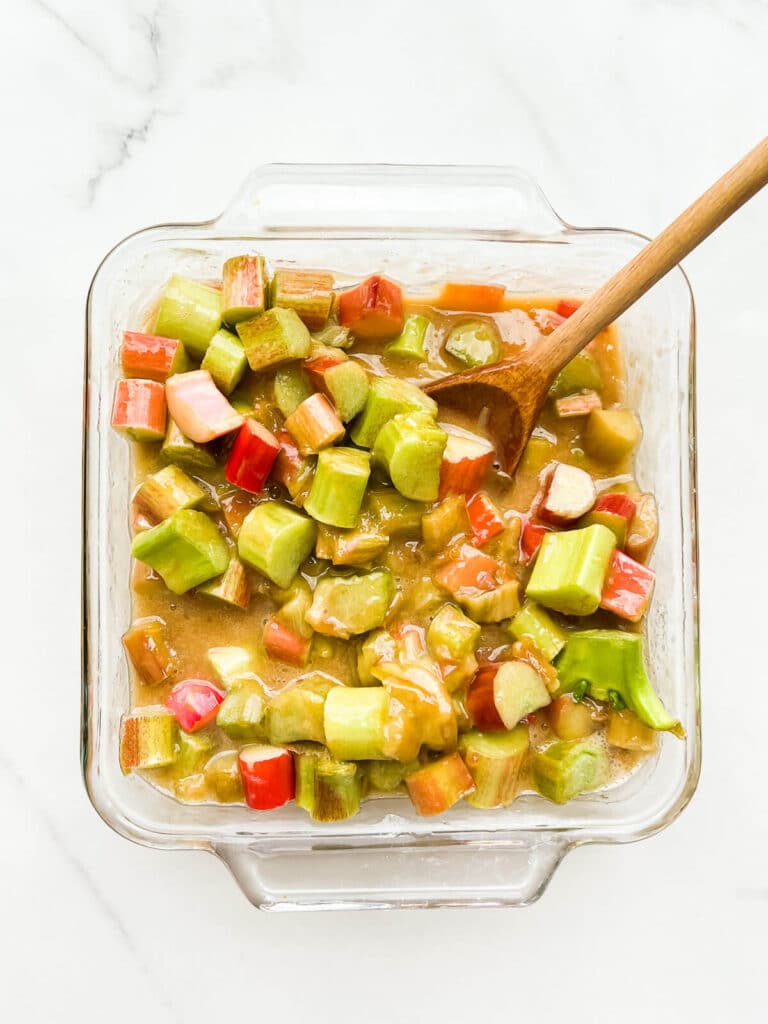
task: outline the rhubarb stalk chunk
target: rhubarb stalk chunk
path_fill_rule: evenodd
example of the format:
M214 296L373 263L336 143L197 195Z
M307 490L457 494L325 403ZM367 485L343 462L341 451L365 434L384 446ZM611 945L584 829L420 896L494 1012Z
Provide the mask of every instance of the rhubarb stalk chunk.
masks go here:
M331 273L319 271L286 269L282 268L274 272L271 289L271 300L273 306L293 309L310 331L317 331L325 326L332 307L334 278Z
M217 464L214 455L204 447L194 442L184 435L172 418L168 416L168 425L161 451L162 456L169 462L178 464L193 469L211 469Z
M237 323L237 332L243 344L249 365L252 369L257 371L289 361L308 358L311 348L311 338L308 330L293 309L274 308L253 319Z
M178 658L168 639L166 622L158 617L149 617L136 620L122 638L125 650L141 682L146 685L156 685L166 681L178 670Z
M452 753L408 776L406 783L412 802L418 813L423 816L431 816L443 813L465 796L471 793L475 787L472 777L462 759L458 753Z
M121 727L120 750L120 762L122 770L125 774L137 769L157 768L173 764L177 754L176 748L177 726L174 716L163 706L147 706L136 709L123 718Z
M243 609L247 608L251 598L251 589L247 572L241 561L232 556L223 575L199 587L197 592L231 606Z
M615 536L607 527L596 524L583 529L547 534L543 537L526 593L538 603L567 615L588 615L594 613L599 606L605 579L615 544Z
M379 431L374 446L374 456L377 463L385 468L393 484L400 494L411 500L430 502L437 500L439 490L442 459L447 439L445 432L427 412L412 412L396 416Z
M267 281L264 258L260 255L243 255L228 259L223 265L222 274L222 292L221 297L222 319L227 323L233 325L263 313L266 306Z
M182 729L191 733L203 728L215 718L225 695L207 680L189 679L179 683L172 689L165 702L165 706L173 713Z
M183 593L225 571L230 560L227 545L213 522L204 513L184 508L153 528L136 535L131 548L133 557L151 566L163 579L169 589L178 594Z
M375 760L384 758L385 738L385 728L389 705L389 697L385 687L364 687L356 688L341 686L330 690L327 695L324 708L324 725L325 741L332 755L339 760Z
M360 364L350 359L325 358L321 356L307 361L305 367L316 387L324 392L333 403L342 421L346 423L355 417L365 406L369 389L368 376Z
M285 749L264 744L255 744L244 747L239 754L239 763L246 805L257 810L272 809L283 805L293 799L295 794L294 762L292 754Z
M313 454L341 439L345 433L345 428L332 406L322 394L315 393L300 404L297 408L285 421L285 428L295 440L299 451L302 455Z
M316 538L316 526L311 520L294 509L278 501L266 501L254 508L246 517L242 525L238 539L239 554L242 559L260 572L281 588L287 588L293 580L301 564L313 550Z
M137 490L134 499L138 507L144 510L156 521L164 520L181 509L195 507L205 498L205 492L178 466L170 465L147 477Z
M607 781L609 766L605 749L593 740L559 741L542 751L535 751L531 757L531 772L533 784L541 795L557 803L564 803L583 792L597 788Z
M235 430L243 423L243 417L237 413L216 386L210 374L205 369L172 376L166 383L166 394L170 413L180 430L194 442L205 443Z
M155 334L181 340L189 353L196 359L202 359L209 343L221 324L221 294L218 290L196 281L175 274L169 281L159 305L154 328Z
M384 623L391 603L395 595L395 584L391 573L383 568L368 573L352 576L327 576L320 579L314 591L312 605L306 617L307 621L316 632L344 639L376 629Z
M272 469L280 449L280 443L270 431L255 419L248 417L240 428L227 461L225 471L226 479L237 486L252 493L260 493Z
M339 297L339 318L342 325L349 328L356 337L363 339L382 339L395 337L402 332L404 322L402 292L400 286L385 278L375 275L353 288L342 292Z
M460 738L459 749L475 785L475 791L465 797L471 806L486 809L509 805L518 794L520 773L529 749L529 735L526 726L519 726L509 732L484 733L474 730L465 734Z
M165 434L166 422L166 399L163 385L154 381L139 379L124 379L117 382L115 393L111 423L113 427L136 441L147 442L162 440Z
M352 441L360 447L372 448L380 430L396 415L419 410L429 413L434 419L437 414L437 404L414 385L402 379L391 377L374 377L371 381L365 406L351 427L350 434Z
M230 394L239 384L247 365L244 349L238 337L227 330L221 329L212 338L201 364L201 369L208 371L217 387L226 395Z
M124 376L128 378L141 378L163 383L171 375L182 372L190 368L189 360L182 342L177 339L125 331L121 348L121 364Z
M367 452L351 448L329 448L319 453L316 470L309 495L304 506L307 513L324 524L341 528L353 528L358 525L360 510L370 474L370 457Z
M480 490L487 470L493 461L494 454L493 447L486 439L466 433L449 432L441 467L439 497L444 497L449 494L461 494L469 496Z

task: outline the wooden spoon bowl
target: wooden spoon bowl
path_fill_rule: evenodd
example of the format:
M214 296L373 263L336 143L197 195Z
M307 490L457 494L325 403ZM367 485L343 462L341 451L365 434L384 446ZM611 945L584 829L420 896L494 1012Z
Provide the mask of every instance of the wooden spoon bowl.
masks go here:
M614 321L712 232L768 182L768 138L765 138L584 303L550 335L517 356L492 365L465 371L431 382L425 386L425 391L438 401L458 411L476 423L485 423L509 473L514 471L545 403L552 383L560 370L602 330Z

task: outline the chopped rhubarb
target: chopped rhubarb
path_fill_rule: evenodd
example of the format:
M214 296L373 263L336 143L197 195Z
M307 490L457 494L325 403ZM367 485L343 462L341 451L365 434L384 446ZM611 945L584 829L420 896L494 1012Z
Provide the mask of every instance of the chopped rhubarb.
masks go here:
M544 537L547 533L551 532L551 528L540 524L534 524L530 520L526 520L523 524L520 536L520 546L521 558L526 564L530 563L537 552Z
M565 525L573 522L589 511L595 503L595 486L591 476L585 470L563 463L556 463L549 474L544 495L537 511L540 517L556 525Z
M266 305L267 280L263 255L243 255L230 258L224 263L222 273L221 315L224 321L233 325L263 313Z
M168 640L166 623L159 617L153 616L136 620L131 627L123 636L122 641L127 654L141 682L146 685L156 685L167 681L178 670L178 657Z
M555 400L555 408L558 418L563 419L577 418L589 415L593 410L602 408L602 400L596 391L588 391L581 394L576 394L560 398Z
M187 679L173 687L165 702L165 706L173 713L182 729L188 732L194 732L205 727L216 717L219 706L224 699L225 694L208 681L199 679Z
M494 450L490 442L480 437L465 433L449 432L447 443L444 450L440 474L440 498L452 493L470 495L481 489L485 474L494 459Z
M636 561L618 549L614 551L601 597L600 607L615 614L621 618L634 622L639 621L645 613L650 602L655 582L655 571Z
M197 588L197 593L202 594L237 608L244 609L248 607L251 597L251 586L247 571L241 561L233 556L230 560L226 570L222 575Z
M457 558L438 570L435 576L437 583L458 598L471 595L478 591L490 591L496 588L499 581L496 577L501 567L496 560L482 553L470 545L462 544Z
M252 494L238 490L224 496L220 500L221 511L228 529L233 538L237 539L242 524L248 514L258 503L258 499Z
M312 641L311 637L305 638L280 620L277 615L272 615L265 624L262 639L266 652L270 659L281 661L299 667L306 665L309 657Z
M550 693L555 693L559 687L557 671L550 659L536 644L530 636L524 636L512 645L512 657L526 663L541 677Z
M193 507L200 504L205 497L205 493L179 466L169 465L157 472L148 476L137 490L134 499L137 509L146 513L151 519L150 526L169 517L180 509Z
M619 493L610 493L601 495L598 499L594 507L594 512L605 512L622 517L629 521L633 520L637 507L637 503L630 496Z
M439 309L467 312L493 313L502 310L505 292L504 286L448 282L444 286L435 304Z
M564 318L569 318L580 306L582 302L575 300L560 300L556 308L556 311L558 315Z
M286 749L265 744L251 744L240 750L238 759L246 805L252 809L263 810L276 808L294 799L295 793L295 781L293 755Z
M303 455L315 453L332 444L344 436L345 428L332 406L322 394L315 393L299 405L297 409L285 420L285 427L295 440L299 451Z
M167 407L164 386L156 381L141 379L124 379L117 382L111 421L113 428L119 430L136 441L158 441L163 439L165 435Z
M163 383L169 376L187 369L189 364L185 348L180 340L137 332L125 331L121 348L121 364L124 375L129 378L141 378Z
M307 361L304 366L315 388L321 391L332 401L342 421L347 422L354 418L365 406L369 389L368 376L360 363L347 358L336 349L330 353L318 356Z
M310 331L320 330L325 326L332 307L334 278L330 272L281 268L275 271L271 287L271 302L273 306L293 308Z
M418 813L424 816L430 816L440 814L446 811L463 797L473 792L475 787L473 780L460 755L454 752L420 769L407 777L406 783L410 797Z
M280 443L270 431L255 419L249 417L242 425L236 437L225 467L225 477L231 483L251 493L260 493L273 467L280 448Z
M395 337L401 333L404 323L402 292L400 286L381 276L373 275L354 288L341 292L338 304L340 322L357 337L372 340Z
M482 546L504 530L504 522L497 508L485 493L479 492L467 501L466 508L473 535L473 540L476 545Z
M499 731L505 728L504 724L497 710L494 698L494 680L500 665L488 663L480 667L469 686L465 702L466 709L472 723L475 727L483 731Z
M243 417L237 413L216 386L210 374L204 369L171 376L165 386L169 412L181 431L194 442L204 443L236 430L243 422Z
M658 533L658 513L656 501L652 494L641 494L636 497L636 511L629 525L626 541L626 551L632 557L641 562L647 561L656 541Z
M307 493L311 482L313 461L301 454L292 437L287 431L280 431L276 436L281 446L272 469L272 479L286 488L293 501L297 504L299 496L302 492Z

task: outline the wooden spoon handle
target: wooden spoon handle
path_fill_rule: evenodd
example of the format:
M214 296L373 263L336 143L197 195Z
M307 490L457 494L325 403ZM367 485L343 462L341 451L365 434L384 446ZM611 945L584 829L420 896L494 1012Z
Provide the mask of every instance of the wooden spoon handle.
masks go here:
M617 318L768 182L768 136L726 173L595 293L550 336L537 355L550 372L556 373L594 337Z

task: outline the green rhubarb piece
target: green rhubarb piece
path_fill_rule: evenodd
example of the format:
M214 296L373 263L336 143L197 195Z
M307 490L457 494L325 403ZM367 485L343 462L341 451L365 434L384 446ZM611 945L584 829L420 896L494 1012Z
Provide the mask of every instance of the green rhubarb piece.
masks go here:
M365 574L346 576L326 576L319 580L314 591L312 605L307 615L307 621L315 631L342 639L367 632L382 626L395 595L395 584L391 573L385 569L376 569Z
M137 535L133 541L131 551L133 557L148 565L161 576L169 589L177 594L181 594L225 571L229 561L229 550L222 536L211 519L203 513L188 509L182 509L158 525Z
M567 638L566 632L558 626L547 612L533 601L528 600L510 622L508 628L511 635L517 641L527 636L549 661L553 660L566 644Z
M434 552L441 551L446 548L452 539L462 534L468 534L471 529L467 512L465 495L450 494L422 517L421 524L422 538L427 549Z
M555 458L556 446L555 439L533 434L523 450L519 467L520 473L526 476L535 477Z
M312 630L306 622L306 615L311 605L312 599L312 591L306 580L299 576L295 578L288 588L281 591L274 595L276 602L280 605L275 617L289 629L304 639L309 639L312 635Z
M542 678L531 665L521 660L513 660L501 664L493 680L494 703L499 716L507 729L512 729L526 716L551 703L550 694Z
M201 364L201 369L208 371L219 389L227 396L239 385L247 365L245 353L242 343L236 335L227 330L222 328L214 335L209 344Z
M253 319L237 323L237 332L243 344L250 368L257 371L289 361L307 358L310 352L311 340L308 330L294 310L283 308L274 308Z
M481 635L481 627L465 615L454 604L446 603L441 608L428 627L426 638L429 651L436 659L446 661L458 661L467 656L475 653Z
M526 725L520 725L508 732L484 732L473 730L461 736L459 742L459 751L475 784L475 791L464 798L471 806L484 809L506 806L513 802L519 792L520 774L529 749L529 734Z
M500 357L500 344L498 334L491 323L484 321L471 321L457 326L452 329L445 344L446 351L466 366L471 367L486 365L497 362Z
M381 429L394 417L400 414L419 410L427 413L434 419L437 414L437 404L416 386L404 380L394 377L374 377L371 381L365 406L350 428L350 436L355 445L366 448L372 448Z
M520 607L519 596L519 582L514 579L505 582L491 590L468 595L462 595L459 602L466 613L476 622L485 624L500 622L514 615Z
M531 777L534 786L541 795L559 804L565 803L579 794L599 787L607 781L609 766L606 751L598 741L590 740L557 741L544 750L533 752L530 759Z
M260 255L241 255L225 260L222 271L222 320L233 325L265 312L268 284L264 257Z
M324 710L324 728L325 742L334 758L351 761L380 759L384 757L385 735L385 726L388 717L389 699L387 690L383 687L372 687L354 688L340 686L327 693Z
M323 375L325 389L332 401L341 420L346 423L353 419L365 406L369 390L369 384L368 375L360 364L353 360L345 360L327 369Z
M255 507L243 521L238 538L238 548L241 559L260 572L278 586L284 588L288 587L294 578L300 566L313 550L316 538L316 526L313 521L280 501L265 501Z
M165 767L173 763L177 756L177 748L178 730L176 720L172 713L163 706L144 706L136 709L122 719L120 746L120 762L123 773L127 774L133 770Z
M239 802L243 800L243 793L242 780L240 771L238 751L231 750L215 754L207 763L204 770L205 779L208 786L219 802L226 803Z
M376 438L373 451L376 462L385 468L394 486L403 496L412 500L430 502L438 499L442 459L447 440L447 434L434 420L430 414L423 412L412 412L397 415L380 430Z
M341 528L353 528L357 526L365 490L370 474L370 455L358 449L335 447L319 451L316 470L309 495L304 504L306 512L321 523Z
M351 336L349 329L336 323L330 323L320 330L312 333L313 351L315 347L323 348L348 349L352 344L354 339Z
M258 681L255 671L254 655L244 647L234 646L220 646L208 649L208 658L222 686L227 690L232 689Z
M188 733L183 730L179 730L178 735L179 752L174 767L178 778L189 776L201 770L212 754L214 746L212 739L204 733Z
M418 535L421 529L422 517L425 511L425 504L404 498L393 487L369 489L365 502L365 509L369 512L383 532L389 537L404 537Z
M389 793L398 790L408 776L421 767L420 761L401 762L392 760L371 760L365 766L365 773L371 788L377 791Z
M390 633L384 630L376 630L368 635L359 647L357 661L357 669L359 681L363 686L376 685L380 682L374 675L372 670L375 666L384 661L394 661L397 653L397 643Z
M560 693L571 692L586 680L587 692L594 699L607 702L615 694L646 725L653 729L682 735L682 725L668 714L649 680L644 663L642 635L615 630L590 630L569 633L567 646L557 661Z
M196 592L207 596L230 606L245 609L250 602L251 590L247 572L242 562L236 557L232 556L224 574L199 587Z
M642 436L642 429L636 414L631 409L601 409L590 412L584 436L584 448L589 455L610 463L618 462L631 454L639 443Z
M275 307L285 307L294 309L309 329L322 329L330 315L334 294L334 277L330 272L287 268L278 268L274 273L271 285L271 305Z
M584 527L596 524L602 525L611 530L615 537L616 547L623 549L626 541L626 536L628 523L626 517L606 511L598 510L589 513L582 518L579 525Z
M175 465L169 465L146 478L136 492L135 502L157 520L164 520L181 509L194 507L204 499L207 494L182 469Z
M596 524L583 529L548 533L543 537L526 591L527 596L547 607L568 615L590 615L599 607L602 592L616 538L606 526Z
M403 359L425 360L425 343L426 333L430 323L429 318L423 315L411 314L406 317L401 335L386 346L384 350L385 355Z
M281 367L276 371L274 381L274 395L275 401L283 416L287 418L296 410L301 403L312 395L312 388L306 373L299 364L290 364Z
M326 759L330 756L324 746L311 742L296 742L290 748L294 756L295 782L295 804L311 813L314 806L316 771L317 765L321 759Z
M174 274L167 285L159 305L153 330L153 334L180 340L193 358L202 359L211 340L221 325L221 292L202 283Z
M265 731L262 724L264 718L265 706L261 692L256 687L243 685L229 691L220 705L216 719L217 726L232 739L238 741L247 741L265 738Z
M340 762L328 757L317 759L315 767L314 790L310 814L315 821L328 822L343 820L352 816L359 811L362 794L362 773L356 764L349 762Z
M161 454L168 462L178 464L193 469L210 469L215 467L216 463L215 457L205 446L192 441L183 434L175 422L169 416L165 439L161 447Z
M367 566L387 548L389 541L387 535L381 532L378 527L360 524L357 528L345 530L323 525L319 526L315 552L318 558L330 561L335 565L345 565L355 567Z
M601 392L603 385L601 374L598 364L594 357L588 352L583 351L575 356L560 372L556 378L550 390L551 396L556 399L575 394L583 390L588 390Z
M321 672L313 672L301 677L273 697L267 710L267 730L270 742L277 745L299 741L325 742L324 723L324 707L328 694L332 689L341 685L338 680Z

